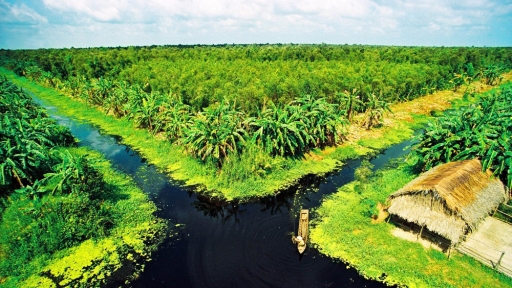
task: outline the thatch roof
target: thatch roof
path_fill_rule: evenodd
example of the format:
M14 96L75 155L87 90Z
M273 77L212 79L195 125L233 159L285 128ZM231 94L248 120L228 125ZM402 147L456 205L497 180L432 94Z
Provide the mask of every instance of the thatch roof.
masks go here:
M507 196L504 186L499 179L491 177L490 171L482 172L481 162L477 159L448 163L437 166L419 176L401 189L389 196L390 205L388 211L391 215L396 215L403 219L425 227L431 231L437 233L453 242L459 242L459 237L470 231L474 231L478 224L482 220L501 203L507 200Z

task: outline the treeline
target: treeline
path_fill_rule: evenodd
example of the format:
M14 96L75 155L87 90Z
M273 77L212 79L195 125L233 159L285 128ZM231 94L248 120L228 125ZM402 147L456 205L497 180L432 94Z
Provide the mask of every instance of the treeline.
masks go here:
M345 127L352 119L353 114L360 110L366 112L362 124L368 129L380 124L385 111L389 111L388 103L380 100L378 96L369 93L366 104L360 100L356 90L351 92L337 93L334 98L334 103L329 103L326 98L315 97L309 94L298 97L286 104L276 104L271 101L267 102L253 114L249 114L240 108L236 101L223 100L219 103L213 104L197 112L174 94L166 95L153 91L147 92L140 85L128 85L125 81L115 82L101 78L90 82L76 82L74 88L54 86L53 78L46 78L43 74L30 72L26 76L44 85L52 87L92 105L100 108L116 117L128 117L137 127L147 129L154 134L161 134L174 144L181 145L192 155L219 168L223 165L225 159L231 154L243 154L247 146L253 146L270 156L299 157L312 149L336 145L344 139Z
M102 78L108 81L124 81L129 85L138 84L147 92L171 93L180 98L195 111L226 99L231 101L235 99L244 112L253 113L266 102L271 101L277 104L285 104L304 94L310 94L326 98L331 104L335 93L357 89L363 102L368 94L382 95L383 100L388 102L403 101L456 85L455 74L465 74L470 77L479 77L485 70L508 69L512 66L512 48L395 47L346 45L241 45L181 47L177 46L165 47L153 46L147 47L69 49L54 49L1 51L2 55L14 61L5 65L24 76L37 66L41 73L51 73L44 76L53 79L55 85L73 86L72 82Z
M477 78L484 78L488 84L498 83L501 70L512 68L512 48L444 48L311 45L237 45L233 46L95 48L87 49L56 49L1 51L4 66L21 75L80 99L117 117L128 117L139 127L164 135L172 142L185 147L191 154L204 161L221 168L230 154L242 154L248 146L254 146L270 156L298 157L314 148L338 144L345 136L344 128L357 112L365 112L361 125L369 129L380 124L389 102L404 101L441 89L456 88L470 83Z
M509 187L512 187L512 87L508 85L500 90L483 96L477 103L450 113L433 121L425 128L425 132L419 136L419 142L413 150L424 169L427 170L439 164L453 161L479 158L482 162L483 169L489 169Z

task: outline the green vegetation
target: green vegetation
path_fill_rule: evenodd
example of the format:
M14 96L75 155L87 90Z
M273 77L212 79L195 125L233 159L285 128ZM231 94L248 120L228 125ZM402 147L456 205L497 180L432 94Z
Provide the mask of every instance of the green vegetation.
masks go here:
M172 173L173 178L184 181L189 185L200 185L212 195L232 199L267 195L294 183L298 179L308 174L314 174L321 175L332 170L340 165L340 161L356 158L362 155L373 154L377 151L411 138L415 129L421 128L426 121L427 117L419 114L408 114L414 121L406 120L395 121L391 127L380 127L378 137L362 138L356 143L347 144L335 147L329 147L321 152L316 149L307 154L305 159L291 157L271 156L260 147L254 147L253 141L246 141L243 155L235 154L231 158L226 160L219 174L215 163L209 162L202 163L184 154L182 146L174 145L159 136L155 136L147 131L133 128L133 124L127 118L117 119L106 115L101 111L89 108L83 103L65 97L51 89L46 89L23 78L16 77L11 73L5 70L1 70L3 74L7 76L18 84L36 93L39 97L48 101L49 105L59 107L62 113L88 121L100 126L106 133L123 136L122 141L133 147L143 154L152 163L164 170ZM188 109L178 105L176 111L176 120L183 116L182 110ZM186 121L177 121L177 123L186 123Z
M377 214L376 203L384 203L389 195L405 185L417 175L410 161L401 163L397 161L385 169L369 176L367 172L368 167L364 167L358 174L358 180L341 187L337 193L327 197L316 211L316 219L310 232L311 242L324 254L336 259L342 260L358 270L365 277L385 282L390 285L405 285L409 287L512 287L512 280L506 276L496 272L469 257L454 253L449 258L444 254L434 249L424 247L420 244L392 236L393 225L386 222L371 220Z
M363 104L368 94L381 95L386 102L404 101L439 90L451 88L455 73L475 78L484 76L491 81L499 80L500 69L510 69L512 64L512 48L444 47L396 47L349 45L275 45L163 46L73 49L1 50L1 55L13 60L5 65L19 75L35 78L41 78L41 82L60 88L83 91L84 81L89 83L89 92L98 100L109 99L109 93L119 84L136 85L146 92L156 92L167 95L170 91L197 112L226 98L229 102L237 101L243 111L250 114L269 101L283 105L302 95L311 94L332 100L338 92L357 90Z
M418 144L414 149L425 171L441 163L453 161L479 158L482 162L483 169L489 169L509 187L512 187L512 85L504 85L500 90L481 96L478 101L471 105L452 112L429 123L424 134L420 135Z
M147 129L153 133L164 133L171 142L185 143L188 151L201 160L215 162L220 169L229 152L240 153L247 138L259 138L258 145L263 145L266 152L283 156L299 156L316 147L338 144L344 135L339 126L351 120L354 112L365 112L361 125L368 129L380 125L385 111L390 109L388 103L409 100L440 89L459 86L470 80L483 77L490 85L498 80L501 69L512 67L512 50L505 48L419 48L317 45L247 45L220 47L168 47L92 49L3 51L4 65L17 73L80 99L118 117L127 115L138 127ZM290 139L264 140L283 131L288 132ZM226 114L226 110L238 110L230 116ZM256 126L248 125L254 117ZM189 121L177 123L176 119Z
M471 84L478 79L489 85L499 84L501 72L512 68L512 48L436 48L311 45L239 45L234 46L148 47L0 51L1 64L15 73L1 69L1 73L67 114L97 124L108 133L121 136L124 142L138 150L152 163L190 185L199 184L213 196L223 197L228 200L268 195L293 183L307 174L323 174L333 170L344 160L370 154L410 138L428 116L406 111L389 126L384 125L384 112L391 112L391 103L405 102L439 90L464 87L469 96ZM161 238L165 225L153 216L154 206L127 180L111 171L103 161L90 161L83 149L51 148L70 141L65 133L39 131L45 127L31 117L14 120L15 108L26 104L9 107L11 102L6 100L9 116L3 116L2 147L1 185L9 196L3 204L1 228L5 231L0 238L0 275L8 286L68 285L79 286L104 284L128 263L136 273L140 260L146 260ZM416 175L409 164L401 164L372 176L370 164L366 162L356 173L357 181L342 188L340 192L326 199L317 212L321 218L311 232L311 238L323 253L349 262L368 277L394 284L414 286L512 286L510 279L499 275L468 258L457 255L448 260L442 253L390 237L391 224L370 222L378 213L377 204ZM442 118L437 126L420 138L418 153L424 153L427 168L441 161L476 155L484 158L484 163L510 182L510 92L500 92L451 118ZM479 136L464 136L476 126ZM464 149L468 143L479 144L479 148ZM354 130L363 135L348 135L349 128ZM339 145L353 136L351 145ZM438 140L449 141L441 146Z
M85 103L64 96L51 89L42 87L24 78L17 77L5 69L0 69L0 73L6 76L17 84L35 93L40 98L46 101L51 105L59 108L61 113L83 120L89 121L99 126L107 133L122 136L122 141L136 149L153 164L162 169L171 173L174 179L183 180L188 185L200 185L213 196L223 197L229 200L237 198L241 199L272 194L276 191L287 187L302 177L309 174L322 175L331 171L340 165L340 161L356 158L360 155L375 153L374 149L357 145L353 147L342 146L330 148L327 154L321 153L317 157L315 152L306 155L306 160L299 157L283 157L279 155L271 156L259 146L251 144L260 140L250 141L245 146L243 155L235 154L224 162L222 170L219 172L215 163L210 161L202 162L186 155L182 146L175 145L145 130L134 128L132 122L125 118L117 119L98 110L89 108ZM414 123L402 121L398 130L386 130L386 141L387 145L399 143L412 137Z
M125 273L123 278L129 280L143 269L143 264L165 236L166 223L154 216L156 208L129 178L113 170L98 153L82 148L62 147L75 143L70 132L49 119L41 108L33 103L28 95L5 79L0 79L0 122L2 129L0 136L1 189L0 230L0 283L8 287L31 287L84 286L105 284L112 280L115 273Z
M122 136L125 142L138 149L149 159L161 168L172 172L174 178L184 180L189 184L200 184L214 195L229 199L268 195L308 174L322 174L340 165L336 146L347 140L347 125L358 125L370 129L383 126L385 112L391 112L390 103L409 100L438 90L465 85L480 77L490 84L500 82L499 72L512 66L512 50L507 48L426 48L317 45L236 45L238 46L146 47L1 51L2 64L20 75L57 90L120 120L123 125L114 124L114 120L94 112L84 117L100 125L110 133ZM400 123L405 132L394 130L395 138L386 136L382 143L363 138L357 151L365 154L405 139L412 131L413 123ZM329 148L332 153L315 155L310 151ZM87 109L73 104L70 113ZM260 155L261 163L251 163L253 155ZM66 105L54 97L53 106ZM148 130L148 135L132 127ZM357 113L364 113L364 118L353 116ZM246 176L227 178L237 174Z
M8 205L3 212L0 225L3 232L0 239L0 284L4 287L58 287L63 286L86 287L103 285L109 283L122 284L137 278L144 268L144 262L151 260L151 256L166 235L167 224L153 215L157 208L129 177L113 169L110 164L97 152L84 148L68 148L65 153L77 158L86 159L102 178L105 188L96 200L72 193L68 195L57 194L44 196L36 199L14 195L4 202Z
M322 253L334 258L347 262L366 277L382 281L388 284L406 285L412 287L512 287L512 279L498 273L468 257L456 253L450 258L434 249L424 247L420 244L403 240L392 235L394 225L383 222L379 214L379 203L385 203L388 196L402 187L417 176L421 169L428 169L441 163L478 157L482 160L485 169L489 168L506 183L510 180L510 142L512 129L510 123L512 107L510 107L512 91L510 84L504 84L497 89L472 97L465 96L462 100L455 103L458 109L430 119L424 133L418 135L419 142L413 148L407 161L399 160L392 162L383 170L372 173L370 164L364 161L355 173L355 181L340 188L336 194L326 197L316 212L318 217L311 231L311 240ZM470 106L462 108L463 102Z
M51 165L57 161L50 152L52 147L57 146L71 145L75 142L69 131L59 126L46 115L44 111L35 105L30 97L4 78L0 80L0 125L1 129L0 134L0 196L4 196L11 193L17 188L23 188L27 185L31 185L45 174L51 170Z

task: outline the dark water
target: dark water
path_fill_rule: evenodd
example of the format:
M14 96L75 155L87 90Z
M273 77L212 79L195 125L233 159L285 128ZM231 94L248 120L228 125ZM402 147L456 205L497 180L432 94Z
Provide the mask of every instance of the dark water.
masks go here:
M167 240L146 266L145 271L136 282L132 283L132 287L385 287L381 283L366 280L353 269L347 269L345 264L320 255L316 249L308 248L303 256L299 255L295 247L291 242L291 235L296 229L298 212L302 208L314 208L319 206L323 196L333 193L341 186L353 180L355 170L360 164L359 160L350 161L343 169L323 179L312 177L306 177L299 186L285 191L274 197L268 197L249 203L224 202L207 198L177 184L148 164L134 151L124 145L120 145L115 137L101 134L97 128L89 124L79 122L67 117L58 116L56 109L38 102L46 107L50 115L62 125L69 127L74 136L80 140L80 145L90 147L103 153L120 170L132 176L138 184L151 198L159 208L158 216L180 224L178 237ZM405 154L404 148L411 143L403 143L389 149L371 161L377 170L392 159Z

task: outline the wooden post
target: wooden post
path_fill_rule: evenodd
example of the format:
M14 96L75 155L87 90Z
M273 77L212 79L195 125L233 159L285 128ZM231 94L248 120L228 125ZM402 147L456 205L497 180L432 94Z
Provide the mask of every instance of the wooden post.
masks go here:
M420 232L417 237L417 241L420 237L421 239L422 232L424 228L424 225L423 225L420 230Z
M503 257L505 253L505 251L503 251L497 263L496 263L495 267L496 271L498 269Z
M499 207L499 205L498 205L493 212L491 216L494 217L495 214Z

